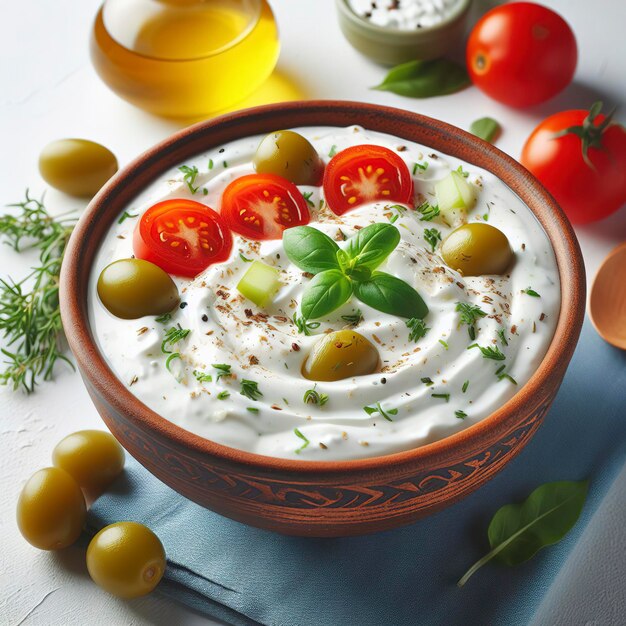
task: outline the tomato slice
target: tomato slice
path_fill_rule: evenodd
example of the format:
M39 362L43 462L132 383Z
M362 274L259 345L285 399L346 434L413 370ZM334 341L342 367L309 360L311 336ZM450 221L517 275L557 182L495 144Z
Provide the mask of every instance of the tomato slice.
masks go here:
M225 260L229 257L232 246L232 236L221 216L208 206L195 201L183 199L172 199L157 203L144 213L135 229L133 239L133 248L136 257L156 264L168 273L190 277L194 277L211 265Z
M340 215L353 208L366 203L382 200L410 204L413 197L413 183L411 175L404 161L393 151L381 146L373 145L358 145L341 151L334 156L326 167L323 182L323 188L327 204L335 214Z
M273 174L251 174L236 179L229 184L223 193L222 200L221 214L231 230L253 240L268 240L281 239L284 229L309 224L310 216L306 201L296 186L288 180Z

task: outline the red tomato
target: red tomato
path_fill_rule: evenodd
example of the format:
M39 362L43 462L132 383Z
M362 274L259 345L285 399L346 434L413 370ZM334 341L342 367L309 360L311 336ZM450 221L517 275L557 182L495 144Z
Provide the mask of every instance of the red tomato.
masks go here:
M599 113L600 104L596 103L589 112L582 110L570 110L552 115L539 124L525 143L520 160L545 186L555 198L573 223L579 224L599 220L616 211L626 202L626 131L621 125L613 124Z
M232 246L232 236L220 215L207 206L195 201L183 199L173 199L157 203L144 213L134 231L133 248L136 257L154 263L169 273L183 276L194 277L212 264L226 260L229 256Z
M474 84L495 100L516 107L524 107L544 102L564 89L572 81L577 61L577 49L575 37L569 25L556 12L537 4L526 2L514 2L499 6L486 13L476 24L469 37L466 56L469 74Z
M333 212L339 215L364 203L380 200L411 204L413 196L413 184L411 175L404 161L394 152L381 146L373 145L360 145L345 149L334 156L327 166L324 174L323 185L326 201Z
M293 183L275 174L251 174L233 180L226 188L222 197L221 214L230 228L245 237L256 240L266 240L281 239L284 229L308 224L310 216L306 202L301 193Z

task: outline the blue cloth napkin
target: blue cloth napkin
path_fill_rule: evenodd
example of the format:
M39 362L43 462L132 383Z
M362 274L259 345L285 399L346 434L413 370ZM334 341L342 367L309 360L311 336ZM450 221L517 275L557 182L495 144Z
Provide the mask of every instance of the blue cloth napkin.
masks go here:
M321 539L287 537L246 526L200 508L162 484L132 459L128 459L126 472L108 493L99 499L90 512L90 526L95 529L119 520L135 520L150 526L162 540L168 556L168 568L160 592L207 615L237 626L259 624L275 626L372 625L527 624L626 460L626 354L604 343L587 322L563 385L546 421L525 450L488 484L462 502L406 528L357 538ZM581 518L563 542L539 552L531 561L512 569L490 562L460 590L455 583L465 570L488 550L486 530L493 513L503 504L523 500L537 485L554 480L591 479L589 495Z

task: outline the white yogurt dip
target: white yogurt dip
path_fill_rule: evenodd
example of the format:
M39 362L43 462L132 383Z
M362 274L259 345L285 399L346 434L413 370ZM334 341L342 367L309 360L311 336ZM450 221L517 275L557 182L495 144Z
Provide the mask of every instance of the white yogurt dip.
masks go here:
M458 8L461 0L348 0L348 5L356 15L378 26L392 28L396 28L400 30L413 30L435 26L449 17Z
M360 144L378 144L396 151L413 173L417 205L433 196L434 183L461 166L476 189L478 203L468 214L468 222L486 222L506 233L516 259L507 275L466 277L450 269L424 239L425 228L437 228L444 239L453 229L440 220L420 221L419 211L391 209L383 202L368 203L337 217L324 203L322 187L299 187L309 197L312 226L339 240L372 223L393 221L401 234L401 242L379 269L405 280L421 294L430 311L425 321L430 330L420 341L410 341L405 319L378 312L353 298L324 319L309 337L299 332L292 320L309 279L287 259L281 241L253 242L237 235L228 261L211 266L193 280L175 278L183 302L165 325L147 317L131 321L115 318L99 302L95 284L102 269L115 260L131 257L136 217L114 222L96 257L90 284L89 313L94 335L112 370L136 397L165 418L186 429L224 445L269 456L305 460L343 460L377 456L411 449L446 437L481 421L513 396L538 368L553 335L560 307L560 289L555 258L546 234L528 208L502 181L486 171L421 145L360 128L309 127L295 130L308 138L327 163L329 153ZM176 167L147 187L126 210L138 216L155 203L172 197L198 200L219 211L222 191L234 179L254 171L251 162L261 136L239 140L185 162L200 170L195 184L208 191L192 195ZM315 385L300 374L303 360L325 331L349 327L343 316L354 315L358 308L363 318L356 330L371 341L379 351L382 367L378 373L332 382L317 382L315 390L329 396L324 406L306 404L302 398ZM282 286L272 303L261 310L237 292L236 286L254 258L279 269ZM178 324L191 332L175 348L181 357L171 361L169 371L161 347L166 330ZM487 315L477 321L475 342L468 337L467 326L461 326L456 302L478 304ZM263 395L256 402L239 393L241 379L254 381ZM507 358L501 361L490 360L470 344L499 349ZM232 375L219 377L214 364L230 364ZM363 410L378 405L393 421L384 419L380 412Z

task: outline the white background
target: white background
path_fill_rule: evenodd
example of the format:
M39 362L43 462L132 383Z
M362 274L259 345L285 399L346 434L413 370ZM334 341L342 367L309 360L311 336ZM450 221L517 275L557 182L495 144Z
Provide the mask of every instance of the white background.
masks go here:
M122 165L182 126L178 123L151 117L120 100L99 81L88 60L88 35L100 0L0 0L0 205L20 200L27 185L38 196L45 188L36 168L40 149L51 140L64 137L85 137L102 143L114 151ZM586 108L598 97L610 105L626 104L626 2L622 0L544 0L568 19L577 36L580 59L574 83L552 102L528 111L513 111L492 101L472 87L458 95L426 100L412 100L368 89L382 80L384 70L359 56L340 34L332 0L272 0L281 31L282 49L277 80L292 97L352 99L406 108L467 128L474 119L487 115L499 120L505 130L497 145L516 158L527 135L542 118L560 109ZM213 624L155 595L128 603L107 595L92 583L85 572L83 551L73 548L58 554L39 552L21 540L14 522L14 507L22 484L37 469L50 463L50 450L61 437L80 428L103 427L77 375L61 370L54 383L43 385L32 398L0 387L0 624ZM620 624L626 614L623 556L626 552L626 471L600 508L537 616L537 624ZM590 279L604 255L619 242L626 240L626 208L600 224L578 230ZM32 259L1 247L0 252L0 277L23 275ZM51 190L47 196L47 205L57 211L81 205ZM261 103L262 96L249 102Z

